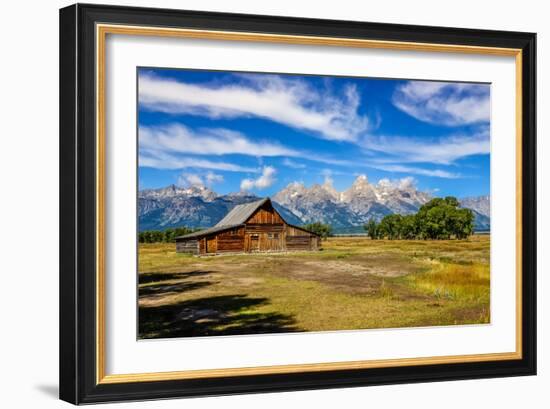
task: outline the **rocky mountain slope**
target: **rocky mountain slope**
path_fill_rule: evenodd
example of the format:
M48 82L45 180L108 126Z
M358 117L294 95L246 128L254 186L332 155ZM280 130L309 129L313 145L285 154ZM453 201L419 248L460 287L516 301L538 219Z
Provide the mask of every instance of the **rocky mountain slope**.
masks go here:
M316 184L309 188L299 183L293 183L274 195L273 200L290 210L305 222L321 221L332 225L337 228L362 225L372 218L379 220L385 215L394 213L407 214L416 212L420 206L430 200L431 196L427 193L418 191L411 181L407 182L394 183L387 180L382 180L375 184L370 183L365 175L359 175L350 188L342 192L337 192L329 181L322 185Z
M468 208L474 212L476 225L476 229L482 231L486 231L490 230L490 195L482 195L484 196L470 197L460 199L461 207Z
M316 184L308 188L301 183L291 183L272 197L274 205L288 223L299 225L318 221L332 225L335 231L347 231L362 230L362 225L372 218L379 220L386 215L394 213L409 214L416 212L420 206L432 199L430 194L417 190L412 180L406 179L399 182L394 182L384 179L375 184L370 183L365 175L359 175L347 190L338 193L329 180L323 184ZM227 212L236 205L258 200L257 196L244 192L222 195L218 195L207 187L199 186L183 188L172 185L164 188L139 191L138 200L139 231L181 226L196 227L209 227L221 220ZM461 206L473 209L476 219L476 229L488 230L490 226L490 201L489 196L461 199Z
M215 224L220 220L236 205L259 200L257 196L242 192L219 196L209 189L202 186L196 186L189 188L180 188L173 185L164 188L140 191L138 195L138 206L139 230L160 230L172 227L184 226L191 227L209 227ZM274 203L275 207L290 224L302 224L302 221L288 210Z

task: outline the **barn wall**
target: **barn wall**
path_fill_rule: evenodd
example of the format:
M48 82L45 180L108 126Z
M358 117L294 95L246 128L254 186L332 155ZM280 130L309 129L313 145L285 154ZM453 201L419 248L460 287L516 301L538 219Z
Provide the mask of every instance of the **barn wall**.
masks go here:
M207 254L216 253L217 251L217 238L214 234L214 236L207 236L206 239L206 252Z
M292 226L288 226L287 224L287 236L311 236L318 237L312 233L306 231L302 229L297 228Z
M188 253L196 255L199 254L199 244L197 239L188 239L190 240L186 240L176 241L176 252L181 253Z
M319 250L321 246L321 239L319 236L315 236L315 235L311 237L311 250Z
M297 250L310 250L314 249L313 246L313 242L315 238L309 235L304 235L300 236L286 236L286 247L288 251Z
M254 229L251 231L247 231L245 235L244 246L244 250L249 252L260 251L281 251L285 249L284 244L284 232L282 228L272 230L266 227L265 231Z
M319 242L318 237L314 234L298 228L288 225L273 208L268 207L260 209L250 217L246 224L244 243L244 251L249 252L279 251L314 250L319 249Z
M242 252L245 250L244 245L244 228L240 228L222 232L217 235L217 253L230 252Z
M247 224L246 227L246 233L252 234L253 233L274 233L272 232L281 233L284 231L284 225L282 224Z
M272 207L267 206L259 209L247 220L245 228L244 247L244 251L249 252L258 252L281 251L285 250L285 221L276 213Z

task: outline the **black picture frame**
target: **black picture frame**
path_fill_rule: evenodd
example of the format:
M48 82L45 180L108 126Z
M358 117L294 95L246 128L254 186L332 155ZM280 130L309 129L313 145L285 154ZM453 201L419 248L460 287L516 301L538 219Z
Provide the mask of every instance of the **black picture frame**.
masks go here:
M117 401L300 390L527 375L536 375L536 79L536 34L529 33L357 22L175 10L76 4L60 10L60 321L60 399L76 404ZM513 48L522 50L522 255L522 359L496 361L441 364L259 375L102 384L97 382L96 327L97 320L96 253L96 68L96 23L166 27L308 36L491 47Z

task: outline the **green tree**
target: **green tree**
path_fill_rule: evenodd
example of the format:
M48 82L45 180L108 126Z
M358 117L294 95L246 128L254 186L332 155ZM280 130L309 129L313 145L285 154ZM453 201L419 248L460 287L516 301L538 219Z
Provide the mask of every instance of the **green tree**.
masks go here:
M458 208L460 209L455 209L452 215L451 224L453 233L457 239L465 239L469 236L473 234L474 226L474 213L469 209Z
M410 240L418 238L419 228L416 215L407 215L402 217L401 221L400 230L400 235L402 239Z
M423 239L449 239L453 237L458 239L462 239L466 238L473 233L474 225L474 218L472 210L459 208L459 201L455 198L450 196L445 198L437 198L433 199L421 207L416 215L417 229L418 227L417 236Z
M401 235L401 227L403 216L396 214L391 214L384 217L381 221L379 225L380 233L380 237L384 237L390 239L390 240L399 239Z
M379 237L379 227L375 220L372 218L363 226L369 237L373 240L378 239Z
M303 226L304 229L313 232L317 234L322 238L325 239L331 235L332 233L332 226L327 224L324 224L320 222L315 222L313 223L307 224Z
M169 228L161 231L157 230L141 231L138 235L138 239L139 243L171 243L175 242L176 237L191 233L201 229L190 228L183 226L184 227Z

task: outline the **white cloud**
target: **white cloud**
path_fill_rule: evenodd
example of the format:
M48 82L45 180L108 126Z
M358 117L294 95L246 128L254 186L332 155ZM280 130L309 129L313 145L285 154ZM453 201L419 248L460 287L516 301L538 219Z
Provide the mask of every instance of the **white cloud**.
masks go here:
M398 179L391 180L387 178L380 179L378 182L378 186L391 187L400 189L415 188L418 181L413 177L409 176Z
M240 172L258 172L259 169L237 165L231 163L214 161L191 157L171 155L164 152L150 149L140 149L139 156L139 166L160 169L174 169L197 168L225 171Z
M410 81L394 90L393 103L397 108L422 121L434 124L449 126L455 126L489 122L490 117L490 100L489 85L482 84L449 83L441 82L419 81Z
M416 186L417 182L415 178L411 176L407 176L409 177L405 177L399 180L399 184L398 186L400 189L411 188Z
M370 137L366 139L363 145L365 149L383 153L387 156L376 160L381 163L420 163L451 164L461 158L473 155L486 154L490 154L490 146L489 135L487 131L485 131L469 136L454 136L442 139L435 139L400 137Z
M224 181L224 179L223 175L212 173L214 172L209 171L206 176L206 181L208 185L211 185L216 183L220 183Z
M369 122L367 117L359 114L360 97L355 86L347 86L342 94L337 95L327 89L320 90L299 79L287 79L274 75L243 75L237 83L222 85L191 84L146 74L139 77L139 101L141 106L150 110L178 114L182 113L207 116L212 118L229 117L244 117L253 116L271 120L293 128L310 131L321 138L332 140L353 141L368 128Z
M223 182L224 179L222 175L210 171L203 177L202 175L195 173L189 173L183 172L178 178L178 185L183 186L203 186L207 185L210 186L215 183Z
M324 184L327 186L333 186L333 184L334 180L332 176L334 172L330 169L324 168L326 169L322 169L321 174L324 178Z
M172 124L161 126L140 126L139 131L139 141L140 149L150 149L161 150L172 153L183 153L201 155L212 155L241 154L255 156L298 156L299 152L277 144L265 141L252 141L240 132L222 128L202 129L197 132L180 124Z
M306 165L302 163L299 163L288 158L284 158L283 162L282 162L284 166L295 169L301 169L306 168Z
M160 126L140 126L139 131L139 141L140 155L153 152L155 157L162 155L172 157L176 154L209 155L220 155L237 154L253 156L260 158L267 157L285 156L283 163L286 166L298 169L305 168L305 164L289 159L291 157L300 159L305 158L312 161L342 166L354 166L353 162L326 157L311 153L299 151L268 141L254 140L239 132L221 128L205 128L195 131L183 125L174 123ZM144 167L146 162L150 167L156 167L153 163L160 163L161 168L167 168L168 164L163 164L159 161L147 160L139 164ZM210 169L227 170L217 166ZM176 160L168 160L167 163L172 163ZM170 168L177 168L181 166L170 166Z
M200 175L195 174L191 174L183 173L178 177L178 182L176 183L180 186L204 186L204 183Z
M455 173L440 169L428 169L416 167L399 165L394 165L390 164L386 165L382 164L374 164L369 167L390 172L404 173L435 177L453 179L459 178L462 176L458 173Z
M334 179L330 176L325 174L323 184L326 186L332 187L334 182Z
M270 166L265 166L262 171L262 173L260 177L256 179L243 179L240 186L242 190L250 190L254 188L259 189L264 189L272 185L276 181L275 177L276 169Z

